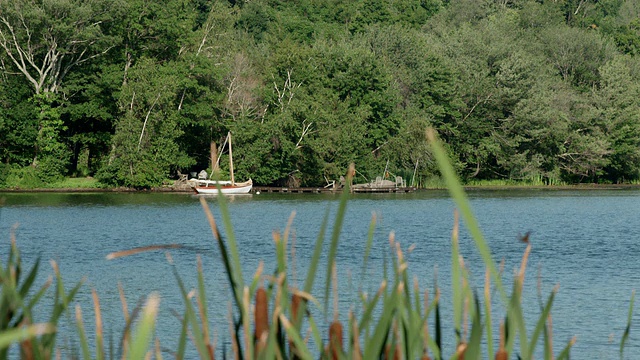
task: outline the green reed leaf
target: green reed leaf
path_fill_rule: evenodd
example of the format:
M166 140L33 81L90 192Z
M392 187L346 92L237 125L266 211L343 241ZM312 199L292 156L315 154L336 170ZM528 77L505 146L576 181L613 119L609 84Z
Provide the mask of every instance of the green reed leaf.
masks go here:
M313 359L313 357L310 352L309 352L305 343L296 329L288 320L283 314L280 314L280 320L283 324L285 330L290 339L292 340L295 345L296 352L296 356L304 360L309 360Z
M563 350L556 359L557 360L571 359L570 358L570 351L572 347L575 343L576 339L574 338L571 340L570 340Z
M451 164L445 151L437 137L434 129L427 129L427 137L431 145L431 148L438 164L439 169L447 184L448 189L451 196L454 200L466 225L485 264L489 269L496 287L500 294L504 304L508 304L508 297L505 291L498 271L486 241L473 214L466 194L458 179L457 175Z
M452 296L453 308L454 328L456 336L456 343L460 342L462 318L464 303L462 292L462 286L463 288L461 272L462 273L459 259L460 257L458 239L458 232L457 213L455 219L454 228L451 239L451 274Z
M200 322L202 327L202 335L205 347L209 348L210 344L210 334L208 314L208 310L206 295L206 291L204 279L204 275L202 266L202 262L200 257L198 257L197 262L197 280L198 284L197 301L201 318Z
M371 221L369 226L366 245L365 248L365 253L363 258L362 275L362 282L363 284L367 273L367 266L370 254L373 244L374 234L377 221L377 216L373 212Z
M80 305L76 305L76 326L82 351L83 359L88 360L92 358L90 353L89 346L84 326Z
M235 290L239 299L242 299L242 294L244 287L244 283L237 242L235 236L227 203L225 196L218 196L217 198L223 223L227 234L227 240L233 272L237 288Z
M311 293L316 275L318 264L323 251L323 246L327 225L328 225L329 209L327 209L324 216L321 224L319 233L317 237L315 245L314 250L310 263L307 275L304 286L304 292Z
M633 310L635 299L635 291L633 291L632 294L630 302L626 327L621 340L620 349L620 358L622 359L623 357L624 347L628 338L630 331L632 318L633 314Z
M473 295L474 305L475 303L475 309L474 314L472 318L472 326L471 333L467 348L465 354L465 359L472 359L470 360L480 359L482 353L481 349L483 326L481 319L480 313L481 313L479 300L477 296Z
M41 335L48 334L52 333L56 331L55 327L51 324L33 324L33 325L5 330L0 333L0 349L7 349L10 345L34 338Z
M435 300L435 341L436 349L432 349L432 351L437 352L442 359L441 351L442 353L442 329L440 309L439 302L439 298ZM436 286L436 294L438 294L438 290Z
M208 353L198 321L194 307L184 284L174 264L170 263L171 267L179 287L185 306L185 316L184 320L188 322L192 329L193 340L202 359L208 359Z
M323 252L323 246L329 215L329 208L327 208L320 227L320 230L316 239L314 250L310 261L308 270L303 289L306 293L310 294L312 291L318 267L319 262ZM300 301L298 312L300 314L295 321L294 325L298 331L300 330L303 318L307 308L307 301ZM313 318L309 316L310 326L313 324ZM317 326L315 329L312 325L311 329L317 332ZM316 342L319 347L322 342Z
M521 305L521 287L517 278L514 282L514 287L508 309L509 331L513 330L508 339L507 351L511 354L513 345L515 342L515 333L517 332L519 336L520 354L528 354L528 343L526 331L526 327L523 312Z
M359 332L363 331L368 327L370 322L373 320L373 313L379 301L381 296L384 292L386 288L386 282L382 284L382 285L379 291L377 291L372 300L368 302L365 307L365 310L361 317L358 327Z
M131 348L127 358L132 360L143 359L148 350L155 328L155 324L159 306L160 299L158 294L152 293L149 297L143 309L143 313L139 323L136 327L131 342Z
M178 347L176 353L176 359L184 359L184 357L186 349L186 344L188 328L188 323L186 311L185 309L185 315L182 317L181 322L181 329L180 334L178 340Z
M22 298L25 298L29 292L36 278L39 267L40 262L40 258L38 258L32 267L24 282L22 284L20 288L19 293Z
M494 357L493 343L492 328L491 300L491 296L489 278L489 274L486 274L485 284L484 299L485 323L485 327L487 335L487 340L486 338L487 346L487 355L489 359L493 359Z
M546 327L548 317L550 313L555 296L558 288L556 287L552 291L542 312L539 318L535 328L531 336L529 347L529 351L527 355L527 359L532 359L537 342L541 334Z
M363 359L370 359L379 358L384 352L383 346L384 346L386 337L389 332L394 313L395 311L398 298L398 290L394 288L389 297L385 297L383 304L382 312L375 327L373 335L364 346L364 354Z
M355 165L351 164L348 171L346 184L341 195L333 228L327 261L327 267L325 279L324 306L324 310L328 309L329 296L331 284L331 275L337 252L337 248L341 231L345 216L347 203L350 195L350 186L352 179L352 168L353 170Z
M317 324L313 316L309 316L308 318L309 326L310 327L312 336L313 336L314 342L316 345L316 351L320 354L323 350L322 344L323 344L321 335Z

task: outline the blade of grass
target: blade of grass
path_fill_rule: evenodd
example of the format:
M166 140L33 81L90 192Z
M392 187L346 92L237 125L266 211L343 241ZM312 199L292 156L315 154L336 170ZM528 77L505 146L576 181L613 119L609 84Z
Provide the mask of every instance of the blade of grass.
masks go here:
M355 170L354 164L351 164L347 173L347 178L345 187L341 195L332 233L330 246L327 261L327 267L325 279L324 308L327 309L328 307L331 279L331 274L337 251L338 242L346 211L347 201L350 195L350 186Z
M485 272L485 281L484 296L485 318L485 325L487 336L487 355L489 359L493 359L494 357L493 343L492 328L491 300L490 281L490 275L488 267Z
M304 291L307 293L311 293L313 288L314 281L316 277L316 274L319 261L322 254L324 240L328 222L329 212L328 208L324 216L321 224L319 233L317 237L315 245L313 254L309 265L309 269L307 275L304 286Z
M448 189L451 196L455 202L475 243L476 247L487 267L489 268L495 284L500 294L504 304L508 304L508 297L505 291L498 271L496 267L489 248L480 229L476 219L473 214L468 199L464 190L459 181L455 171L452 166L445 151L440 142L437 138L434 130L430 128L426 133L427 138L431 144L431 148L438 164L439 169L447 184Z
M32 267L27 277L22 284L20 288L19 293L20 297L24 299L27 295L36 278L39 267L40 262L40 258L38 258Z
M306 359L310 360L314 358L309 352L306 345L298 332L292 324L288 320L284 315L280 313L279 318L284 327L284 328L288 335L291 340L295 343L296 355L302 359Z
M76 305L76 324L80 343L82 351L83 359L90 360L91 356L84 326L80 305Z
M252 359L254 358L254 340L251 334L251 328L250 324L251 320L249 316L250 299L249 288L245 286L243 292L243 305L240 311L244 314L248 314L242 317L244 332L244 337L245 349L247 358ZM261 334L257 334L258 338ZM259 325L253 324L257 327Z
M211 353L210 335L207 310L208 308L206 298L206 291L204 283L203 266L201 257L197 255L197 277L198 285L197 302L201 320L202 328L202 334L205 346L209 351Z
M461 269L459 260L460 256L458 239L459 233L459 218L458 211L454 210L454 220L451 238L451 263L452 273L451 277L453 309L454 327L456 338L456 344L461 342L461 328L463 305Z
M136 327L136 329L132 337L130 353L128 358L134 360L143 359L148 350L154 332L156 319L158 311L160 299L158 295L153 292L149 297L143 309L143 313L139 323Z
M178 273L176 268L172 261L170 256L167 256L176 279L185 304L185 318L191 326L194 340L197 349L202 359L208 359L208 351L206 347L200 327L198 323L196 314L190 296L187 291L181 278Z
M383 281L379 289L376 293L372 300L368 303L363 314L362 314L358 329L361 333L366 328L373 319L373 312L376 307L381 296L386 290L387 282Z
M551 293L544 308L544 309L539 318L533 333L532 333L529 346L529 351L527 355L529 359L533 358L534 351L538 340L541 334L546 326L548 316L551 310L552 304L554 300L556 294L558 290L558 286L556 286Z
M229 211L227 204L227 199L223 196L218 196L218 205L220 209L220 212L227 236L227 240L231 257L233 267L238 287L236 290L241 298L244 287L244 283L238 248Z
M575 336L574 338L572 338L563 350L559 355L556 360L559 360L570 359L570 351L572 347L575 343L577 339Z
M436 348L431 350L437 355L436 359L445 357L442 354L442 329L440 309L439 302L439 290L436 286L435 312L435 342Z
M621 340L620 349L620 357L622 360L623 356L624 348L630 332L632 318L633 314L633 310L635 298L635 290L634 290L631 297L628 314L627 323L626 327Z
M314 341L316 345L316 350L318 353L322 353L323 349L323 344L321 335L317 324L313 316L308 316L309 328L311 329L311 333L313 337Z
M181 325L181 329L180 334L178 340L178 345L176 353L176 359L180 360L184 359L186 348L186 344L188 328L188 322L186 318L187 316L185 310L185 315L180 319Z
M242 291L241 282L238 278L238 274L236 270L235 261L232 261L228 249L219 232L213 215L204 197L200 198L201 205L209 222L212 233L219 247L226 274L234 296L234 300L237 308L242 308ZM224 196L221 196L220 199L224 200Z
M508 320L509 328L508 347L508 353L512 354L512 348L515 342L515 335L517 332L519 336L520 354L528 354L528 343L526 331L526 327L523 312L521 305L521 291L522 287L520 284L520 280L517 276L514 282L514 288L508 308Z
M104 349L103 330L103 326L101 312L100 304L99 300L98 295L94 288L92 291L92 297L94 305L95 320L96 332L96 360L100 360L104 359Z
M474 317L473 315L471 334L469 340L468 345L466 349L464 358L472 360L480 359L482 354L481 347L483 327L480 314L481 313L479 299L474 293L473 299L474 299L475 306Z
M35 324L30 326L3 330L0 334L0 349L4 349L8 347L12 344L19 343L23 341L37 337L45 334L49 334L56 331L55 327L50 324Z
M363 283L366 276L367 265L369 258L370 253L372 248L375 228L377 221L377 217L375 213L372 213L372 216L368 231L366 247L365 248L365 252L363 260L362 273L362 278L361 283Z
M396 288L394 291L391 291L391 295L385 298L383 308L377 324L374 330L374 335L368 340L363 359L371 359L378 358L383 355L384 351L385 340L389 332L391 324L393 318L393 314L396 309L396 303L398 299L398 292Z

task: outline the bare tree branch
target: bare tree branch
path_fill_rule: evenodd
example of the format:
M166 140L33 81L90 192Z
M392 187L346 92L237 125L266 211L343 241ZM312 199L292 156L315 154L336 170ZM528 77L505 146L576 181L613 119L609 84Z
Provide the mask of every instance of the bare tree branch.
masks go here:
M161 91L157 96L147 113L144 121L143 126L139 140L138 147L137 149L140 150L141 143L148 120L151 113L156 104L160 97L162 93Z

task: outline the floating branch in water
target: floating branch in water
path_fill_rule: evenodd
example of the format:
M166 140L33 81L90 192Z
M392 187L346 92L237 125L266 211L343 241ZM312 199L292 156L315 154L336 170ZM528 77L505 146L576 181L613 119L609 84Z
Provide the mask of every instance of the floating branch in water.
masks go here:
M142 247L110 253L106 257L107 260L112 260L118 258L134 255L139 253L157 250L172 249L184 247L179 244L166 244L164 245L155 245Z

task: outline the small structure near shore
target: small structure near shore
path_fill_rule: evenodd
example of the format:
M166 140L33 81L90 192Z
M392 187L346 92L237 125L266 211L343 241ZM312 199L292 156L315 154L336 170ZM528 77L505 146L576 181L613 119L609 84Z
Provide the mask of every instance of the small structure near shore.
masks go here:
M398 192L410 192L415 191L415 187L407 187L406 182L402 177L396 176L394 181L384 179L379 176L375 179L368 183L359 184L355 184L351 186L351 191L355 193L375 193Z

